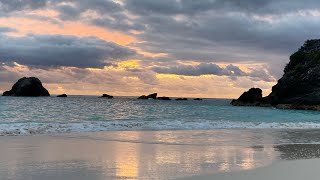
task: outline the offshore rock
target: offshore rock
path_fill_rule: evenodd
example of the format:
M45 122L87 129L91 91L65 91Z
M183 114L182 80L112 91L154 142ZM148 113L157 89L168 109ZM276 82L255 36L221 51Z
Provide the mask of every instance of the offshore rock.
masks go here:
M150 94L147 96L143 95L137 98L140 99L157 99L157 93L152 93L154 94Z
M161 100L172 100L168 97L164 97L166 96L162 97L159 97L156 99Z
M187 101L189 99L187 98L178 98L175 100L180 101Z
M104 98L111 99L114 97L112 96L107 94L104 94L100 97Z
M200 98L195 98L194 100L198 101L202 101L204 99Z
M60 94L62 95L58 95L57 97L67 97L67 94Z
M262 90L259 88L251 88L250 90L245 92L236 100L232 100L231 104L235 106L260 106L263 100L262 95Z
M3 93L3 96L29 96L33 97L42 96L50 96L50 95L47 89L44 88L41 82L38 78L34 77L24 77L20 79L15 83L10 91L7 91Z

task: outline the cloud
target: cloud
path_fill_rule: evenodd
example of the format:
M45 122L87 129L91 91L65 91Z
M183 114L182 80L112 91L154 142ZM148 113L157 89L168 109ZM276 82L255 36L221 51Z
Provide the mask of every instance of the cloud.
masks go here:
M245 72L241 70L238 66L235 66L231 64L225 67L221 67L215 64L211 63L203 63L194 66L190 65L182 65L167 67L153 67L152 70L158 73L165 74L171 74L189 76L213 75L222 76L228 76L232 78L241 77L250 77L250 78L258 81L262 80L264 81L271 82L275 80L272 76L267 73L264 69L252 69L252 67L250 72Z
M320 5L319 1L315 0L304 0L306 1L292 0L288 1L288 0L281 1L269 0L244 0L240 1L236 0L203 0L199 1L189 0L166 0L160 1L138 0L126 0L126 8L137 14L145 15L153 13L160 14L173 15L182 14L193 15L197 13L201 13L209 11L230 12L240 12L250 14L260 14L264 15L269 14L283 14L288 13L295 12L299 10L317 9Z
M135 55L135 51L125 47L93 37L81 37L61 35L42 35L28 34L27 36L19 37L13 37L4 35L0 35L0 44L4 44L0 48L0 62L16 62L20 64L31 66L55 67L64 66L68 66L86 68L103 68L103 66L110 65L113 61L123 60Z
M7 70L7 69L0 65L0 77L1 83L6 82L4 83L9 83L10 81L10 83L14 80L15 80L19 79L19 75L18 73Z
M47 6L50 1L51 0L0 0L0 9L2 13L10 13L10 12L26 10L31 10L43 8Z
M11 28L7 27L1 27L0 25L0 33L5 33L12 32L16 32L16 29Z
M178 0L126 0L120 1L113 0L0 0L0 16L18 16L32 19L36 18L40 21L50 21L62 25L67 22L72 21L105 28L109 31L120 31L125 34L129 34L137 40L128 47L151 53L164 54L152 57L139 54L129 48L92 37L79 38L72 36L54 36L27 34L22 37L12 37L4 35L12 29L0 28L0 44L6 44L0 47L0 62L9 63L13 61L29 66L44 67L57 70L62 66L68 66L81 68L92 67L100 68L116 61L133 57L140 58L143 67L128 69L121 75L136 78L149 85L159 83L155 73L169 73L191 76L199 76L203 74L213 74L234 81L239 77L245 78L249 81L274 81L274 77L279 78L282 74L283 67L289 60L289 55L299 48L306 39L320 38L320 2L315 0L285 0L281 1L269 0ZM243 71L238 67L233 65L221 67L216 64L236 64L240 63L251 64L267 64L263 67L250 69L248 73ZM58 14L54 17L37 15L29 13L39 9L52 10ZM193 66L180 65L183 61L199 63L199 65ZM88 72L77 73L80 77L87 76ZM150 66L154 72L148 72L141 68L150 70ZM121 77L114 80L121 81Z

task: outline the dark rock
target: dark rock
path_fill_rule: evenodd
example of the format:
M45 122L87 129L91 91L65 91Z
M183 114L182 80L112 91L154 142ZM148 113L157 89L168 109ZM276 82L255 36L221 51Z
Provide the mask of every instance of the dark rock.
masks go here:
M10 91L7 91L3 93L3 96L30 96L34 97L41 96L50 96L50 95L47 89L44 88L41 82L38 78L34 77L25 77L20 79L15 83Z
M172 100L168 97L159 97L156 99L161 100Z
M250 93L245 93L237 100L233 100L230 104L237 105L255 105L266 106L268 105L283 109L295 109L316 110L320 110L320 38L315 40L310 40L306 41L302 47L298 51L294 53L290 56L290 62L286 66L284 70L284 74L282 78L278 80L277 84L273 86L272 91L267 97L263 98L260 96L260 92Z
M106 94L104 94L100 97L105 98L112 99L113 97L113 96Z
M67 97L67 94L60 94L62 95L58 95L57 97Z
M259 106L262 102L262 90L258 88L251 88L249 91L245 92L236 100L232 100L231 104L235 106Z
M147 96L143 95L138 98L139 99L157 99L157 93L152 93L154 94L151 94Z
M204 99L198 98L193 99L195 100L202 101Z
M291 104L294 109L305 106L306 105L311 106L316 105L320 105L320 46L320 40L308 40L299 50L290 56L290 61L285 68L283 77L279 79L277 84L273 86L271 94L267 98L270 103L275 106L282 104Z
M181 101L185 101L189 99L185 98L177 98L176 100Z

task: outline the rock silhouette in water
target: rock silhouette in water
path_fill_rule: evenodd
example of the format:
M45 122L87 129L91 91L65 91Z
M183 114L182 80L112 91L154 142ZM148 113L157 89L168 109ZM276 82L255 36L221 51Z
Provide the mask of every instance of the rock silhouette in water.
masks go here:
M112 99L113 97L113 96L106 94L104 94L100 97L105 98Z
M189 99L185 98L178 98L175 100L180 101L185 101Z
M60 94L62 95L58 95L57 97L67 97L67 94Z
M264 105L266 104L278 107L278 108L301 109L320 110L320 39L306 41L302 47L298 51L294 53L290 56L290 62L286 66L284 70L284 74L282 78L278 80L277 84L273 86L271 94L264 98L262 98L262 103L256 105ZM236 105L238 101L234 101L230 104Z
M236 100L232 100L231 104L235 106L259 106L261 104L262 100L262 90L258 88L251 88L249 91L245 92Z
M3 93L3 96L30 96L34 97L41 96L50 96L50 95L47 89L44 88L41 82L38 78L34 77L24 77L20 79L15 83L10 91L7 91Z
M197 101L202 101L204 99L198 98L193 99Z
M164 97L166 96L162 97L159 97L156 99L161 100L172 100L168 97Z
M147 96L143 95L137 98L140 99L157 99L157 93L152 93L154 94L150 94Z

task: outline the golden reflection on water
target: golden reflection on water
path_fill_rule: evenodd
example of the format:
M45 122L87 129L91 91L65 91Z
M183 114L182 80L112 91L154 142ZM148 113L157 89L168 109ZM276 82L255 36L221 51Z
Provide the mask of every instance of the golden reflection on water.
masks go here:
M174 138L177 141L186 135L185 133L192 133L189 131L178 133L168 132L168 135L162 135L167 132L145 132L131 131L129 132L114 132L90 134L89 136L53 137L30 137L22 139L18 137L12 138L10 143L2 143L0 138L0 143L5 145L0 147L0 173L6 177L13 177L18 180L23 177L31 177L40 172L44 175L51 176L57 172L61 175L74 172L78 172L79 176L78 179L112 179L116 178L121 179L175 179L181 177L191 176L206 173L245 170L267 165L276 159L278 154L272 147L263 147L259 148L247 146L219 145L186 145L180 144L174 145ZM28 171L24 170L28 166Z
M138 159L139 145L134 148L128 149L127 145L122 143L118 143L114 145L116 146L115 147L117 154L115 158L116 170L116 176L119 177L134 178L138 176L139 163ZM127 137L132 140L138 139L140 134L141 133L135 132L134 131L129 133Z

